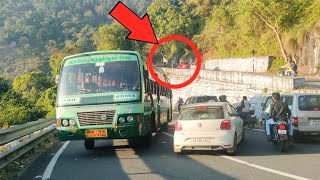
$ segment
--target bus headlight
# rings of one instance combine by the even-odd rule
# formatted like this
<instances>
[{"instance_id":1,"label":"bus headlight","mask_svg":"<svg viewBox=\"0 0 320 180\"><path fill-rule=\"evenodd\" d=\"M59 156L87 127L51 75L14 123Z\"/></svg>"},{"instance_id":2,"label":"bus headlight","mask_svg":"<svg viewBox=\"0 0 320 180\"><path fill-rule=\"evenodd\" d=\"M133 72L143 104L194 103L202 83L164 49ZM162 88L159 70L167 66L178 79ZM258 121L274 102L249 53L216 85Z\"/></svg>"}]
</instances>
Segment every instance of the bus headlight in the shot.
<instances>
[{"instance_id":1,"label":"bus headlight","mask_svg":"<svg viewBox=\"0 0 320 180\"><path fill-rule=\"evenodd\" d=\"M125 118L123 117L119 117L118 121L120 122L118 123L124 123L125 122Z\"/></svg>"},{"instance_id":2,"label":"bus headlight","mask_svg":"<svg viewBox=\"0 0 320 180\"><path fill-rule=\"evenodd\" d=\"M61 123L63 124L61 125L65 127L69 125L69 121L67 119L63 119Z\"/></svg>"},{"instance_id":3,"label":"bus headlight","mask_svg":"<svg viewBox=\"0 0 320 180\"><path fill-rule=\"evenodd\" d=\"M70 118L69 123L71 126L75 126L76 124L74 120L72 118L71 120Z\"/></svg>"},{"instance_id":4,"label":"bus headlight","mask_svg":"<svg viewBox=\"0 0 320 180\"><path fill-rule=\"evenodd\" d=\"M134 121L134 117L130 115L130 116L127 117L127 121L128 123L132 123Z\"/></svg>"}]
</instances>

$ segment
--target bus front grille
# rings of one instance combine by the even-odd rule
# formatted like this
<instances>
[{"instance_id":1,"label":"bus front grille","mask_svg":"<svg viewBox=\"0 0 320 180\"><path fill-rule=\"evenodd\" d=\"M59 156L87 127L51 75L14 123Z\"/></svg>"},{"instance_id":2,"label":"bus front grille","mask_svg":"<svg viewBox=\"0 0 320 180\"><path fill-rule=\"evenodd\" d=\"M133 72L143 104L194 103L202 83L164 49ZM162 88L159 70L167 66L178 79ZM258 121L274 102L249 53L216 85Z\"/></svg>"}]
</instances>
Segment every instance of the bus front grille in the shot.
<instances>
[{"instance_id":1,"label":"bus front grille","mask_svg":"<svg viewBox=\"0 0 320 180\"><path fill-rule=\"evenodd\" d=\"M115 112L115 110L111 111L103 111L85 112L78 112L77 114L80 125L80 126L95 125L101 125L112 124L114 118Z\"/></svg>"}]
</instances>

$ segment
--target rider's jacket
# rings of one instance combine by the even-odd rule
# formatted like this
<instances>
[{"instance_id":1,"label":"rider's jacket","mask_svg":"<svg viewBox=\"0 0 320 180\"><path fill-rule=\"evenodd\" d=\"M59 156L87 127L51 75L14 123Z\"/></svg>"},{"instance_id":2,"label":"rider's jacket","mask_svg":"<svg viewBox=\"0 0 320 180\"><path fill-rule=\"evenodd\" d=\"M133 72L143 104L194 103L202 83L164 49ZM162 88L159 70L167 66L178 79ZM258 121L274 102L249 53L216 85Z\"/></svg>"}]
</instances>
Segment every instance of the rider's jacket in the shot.
<instances>
[{"instance_id":1,"label":"rider's jacket","mask_svg":"<svg viewBox=\"0 0 320 180\"><path fill-rule=\"evenodd\" d=\"M270 106L270 109L269 114L271 118L273 118L274 121L278 121L280 119L286 118L290 118L291 116L291 111L286 103L278 100L277 100L273 102L272 102Z\"/></svg>"}]
</instances>

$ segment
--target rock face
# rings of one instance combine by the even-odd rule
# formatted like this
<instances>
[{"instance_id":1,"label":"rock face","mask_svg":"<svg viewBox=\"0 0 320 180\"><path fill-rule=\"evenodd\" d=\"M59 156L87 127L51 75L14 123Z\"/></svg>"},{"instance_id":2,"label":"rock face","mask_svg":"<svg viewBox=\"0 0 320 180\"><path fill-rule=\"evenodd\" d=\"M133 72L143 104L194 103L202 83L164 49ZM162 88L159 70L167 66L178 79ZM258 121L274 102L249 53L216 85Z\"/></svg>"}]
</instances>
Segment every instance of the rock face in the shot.
<instances>
[{"instance_id":1,"label":"rock face","mask_svg":"<svg viewBox=\"0 0 320 180\"><path fill-rule=\"evenodd\" d=\"M312 74L316 72L317 70L316 66L320 64L320 23L319 23L308 33L306 33L302 42L297 48L295 54L295 59L297 60L298 64L298 72L301 71L305 73Z\"/></svg>"}]
</instances>

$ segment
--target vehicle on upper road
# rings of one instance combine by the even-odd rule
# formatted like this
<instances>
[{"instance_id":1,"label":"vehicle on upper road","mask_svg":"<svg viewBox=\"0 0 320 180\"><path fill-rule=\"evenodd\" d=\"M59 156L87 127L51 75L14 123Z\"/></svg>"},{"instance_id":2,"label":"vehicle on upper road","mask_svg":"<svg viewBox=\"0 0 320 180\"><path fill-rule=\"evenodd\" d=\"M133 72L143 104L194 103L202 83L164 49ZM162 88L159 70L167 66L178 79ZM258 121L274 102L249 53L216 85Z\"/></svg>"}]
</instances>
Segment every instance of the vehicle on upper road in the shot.
<instances>
[{"instance_id":1,"label":"vehicle on upper road","mask_svg":"<svg viewBox=\"0 0 320 180\"><path fill-rule=\"evenodd\" d=\"M190 69L190 63L188 61L184 60L180 60L178 67L180 69Z\"/></svg>"},{"instance_id":2,"label":"vehicle on upper road","mask_svg":"<svg viewBox=\"0 0 320 180\"><path fill-rule=\"evenodd\" d=\"M147 63L143 60L138 52L132 51L99 51L73 55L64 58L58 82L58 92L56 114L57 122L58 138L63 141L74 140L84 140L85 149L90 149L94 148L94 141L100 139L127 139L135 144L147 147L151 144L152 134L162 127L167 128L168 123L172 118L172 92L171 90L161 86L152 79L149 73ZM154 67L155 72L160 79L165 82L170 82L165 74L161 69Z\"/></svg>"},{"instance_id":3,"label":"vehicle on upper road","mask_svg":"<svg viewBox=\"0 0 320 180\"><path fill-rule=\"evenodd\" d=\"M180 153L185 150L225 150L229 154L234 156L237 152L237 147L240 142L244 140L244 134L243 121L238 115L235 110L230 103L224 102L209 102L207 103L192 104L183 107L182 112L175 124L174 141L173 145L175 153Z\"/></svg>"},{"instance_id":4,"label":"vehicle on upper road","mask_svg":"<svg viewBox=\"0 0 320 180\"><path fill-rule=\"evenodd\" d=\"M281 94L281 99L288 104L289 109L290 109L292 114L291 116L291 120L294 126L294 137L296 141L302 141L303 136L307 135L316 134L320 134L320 93L287 93L285 94ZM272 102L271 96L266 99L265 103L263 103L262 112L261 116L263 120L268 120L269 112L270 105Z\"/></svg>"}]
</instances>

